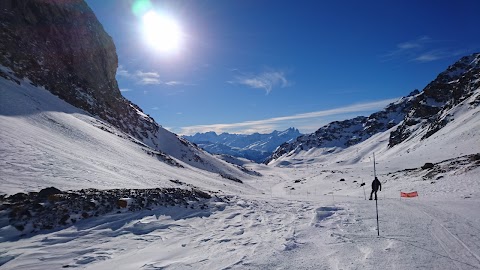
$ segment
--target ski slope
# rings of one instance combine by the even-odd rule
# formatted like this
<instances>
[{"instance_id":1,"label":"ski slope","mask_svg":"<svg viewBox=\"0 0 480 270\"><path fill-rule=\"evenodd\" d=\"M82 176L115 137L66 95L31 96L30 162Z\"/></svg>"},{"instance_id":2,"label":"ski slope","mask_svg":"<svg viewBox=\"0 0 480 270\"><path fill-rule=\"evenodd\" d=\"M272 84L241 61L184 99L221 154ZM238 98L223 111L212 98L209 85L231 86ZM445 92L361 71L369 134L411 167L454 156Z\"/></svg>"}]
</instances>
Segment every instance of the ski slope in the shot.
<instances>
[{"instance_id":1,"label":"ski slope","mask_svg":"<svg viewBox=\"0 0 480 270\"><path fill-rule=\"evenodd\" d=\"M437 134L423 141L411 141L390 150L385 147L388 140L386 133L376 135L358 145L339 152L325 153L330 149L318 149L277 162L273 167L241 160L230 160L262 175L244 173L239 183L177 161L182 167L169 164L164 156L148 154L149 148L101 121L71 106L44 90L23 82L19 85L0 78L0 181L2 194L33 191L52 185L62 190L88 188L106 189L129 188L177 187L171 180L177 180L218 194L225 202L211 200L207 209L192 209L175 206L161 207L134 212L113 212L108 215L81 220L72 225L23 236L5 220L0 220L0 269L57 269L64 268L99 269L480 269L480 168L464 156L480 152L478 110L460 110L451 112L455 119ZM380 233L377 237L375 201L366 200L373 175L372 152L377 156L377 175L383 183L378 202ZM400 199L401 192L418 191L419 198ZM426 162L435 162L435 170L423 170L419 168ZM231 165L219 160L226 170L232 170Z\"/></svg>"}]
</instances>

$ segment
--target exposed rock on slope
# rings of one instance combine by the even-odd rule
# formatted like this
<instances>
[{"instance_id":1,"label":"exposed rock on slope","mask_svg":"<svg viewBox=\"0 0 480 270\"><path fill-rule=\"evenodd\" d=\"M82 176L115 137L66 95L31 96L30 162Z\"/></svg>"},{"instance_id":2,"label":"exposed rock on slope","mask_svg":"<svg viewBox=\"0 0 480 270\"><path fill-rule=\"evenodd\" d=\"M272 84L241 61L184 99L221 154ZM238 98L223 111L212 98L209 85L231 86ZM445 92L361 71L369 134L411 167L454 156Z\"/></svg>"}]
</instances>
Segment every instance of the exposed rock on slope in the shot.
<instances>
[{"instance_id":1,"label":"exposed rock on slope","mask_svg":"<svg viewBox=\"0 0 480 270\"><path fill-rule=\"evenodd\" d=\"M42 1L26 0L0 0L0 65L9 68L14 75L0 71L0 76L20 83L15 77L28 79L35 85L42 86L62 99L73 105L101 118L125 133L135 138L157 151L163 152L195 167L229 176L240 173L237 169L232 168L185 140L162 128L149 116L143 113L140 108L123 97L120 92L115 78L118 62L114 44L111 38L104 30L92 11L83 0L46 0Z\"/></svg>"},{"instance_id":2,"label":"exposed rock on slope","mask_svg":"<svg viewBox=\"0 0 480 270\"><path fill-rule=\"evenodd\" d=\"M134 189L120 189L104 190L88 189L64 192L52 187L56 192L47 196L41 196L45 189L39 192L19 193L9 196L0 196L0 218L5 220L18 230L25 234L51 229L72 224L85 219L110 214L115 212L138 211L146 209L150 210L159 206L178 206L203 209L208 208L209 201L222 201L217 197L212 198L210 194L196 189L187 190L178 188Z\"/></svg>"},{"instance_id":3,"label":"exposed rock on slope","mask_svg":"<svg viewBox=\"0 0 480 270\"><path fill-rule=\"evenodd\" d=\"M449 110L463 101L475 94L475 90L480 89L480 54L479 53L464 57L454 64L448 67L447 70L438 75L436 79L426 86L424 90L414 99L413 104L402 123L390 135L389 146L392 147L418 134L424 139L429 137L446 125L450 120ZM480 103L480 95L478 95L474 101L468 105L472 108L477 107Z\"/></svg>"}]
</instances>

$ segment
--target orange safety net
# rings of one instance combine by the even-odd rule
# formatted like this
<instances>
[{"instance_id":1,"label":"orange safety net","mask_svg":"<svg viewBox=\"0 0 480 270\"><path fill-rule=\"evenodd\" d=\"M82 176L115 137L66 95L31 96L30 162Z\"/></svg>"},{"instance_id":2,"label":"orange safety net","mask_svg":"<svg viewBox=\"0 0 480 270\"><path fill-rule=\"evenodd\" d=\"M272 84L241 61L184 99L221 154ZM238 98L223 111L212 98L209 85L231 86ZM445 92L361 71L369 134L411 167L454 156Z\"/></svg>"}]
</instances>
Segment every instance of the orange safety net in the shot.
<instances>
[{"instance_id":1,"label":"orange safety net","mask_svg":"<svg viewBox=\"0 0 480 270\"><path fill-rule=\"evenodd\" d=\"M400 192L400 196L403 197L417 197L418 195L417 191L413 191L415 192L404 193L406 192Z\"/></svg>"}]
</instances>

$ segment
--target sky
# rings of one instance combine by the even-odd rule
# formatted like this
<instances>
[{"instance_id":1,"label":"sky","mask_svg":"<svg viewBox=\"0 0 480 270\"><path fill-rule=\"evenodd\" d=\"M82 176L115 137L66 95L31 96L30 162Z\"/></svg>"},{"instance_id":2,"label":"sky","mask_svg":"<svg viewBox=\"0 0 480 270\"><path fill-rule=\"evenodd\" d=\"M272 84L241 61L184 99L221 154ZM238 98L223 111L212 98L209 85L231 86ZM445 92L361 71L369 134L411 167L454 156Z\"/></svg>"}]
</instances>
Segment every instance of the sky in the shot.
<instances>
[{"instance_id":1,"label":"sky","mask_svg":"<svg viewBox=\"0 0 480 270\"><path fill-rule=\"evenodd\" d=\"M165 128L178 134L193 134L197 132L263 133L295 127L303 133L309 133L332 121L342 120L372 113L416 89L421 90L441 72L463 56L480 51L480 34L478 28L479 0L441 1L390 1L290 1L242 0L235 1L179 0L171 1L137 0L86 0L116 45L119 62L116 78L123 96L139 106ZM148 13L158 19L146 20Z\"/></svg>"}]
</instances>

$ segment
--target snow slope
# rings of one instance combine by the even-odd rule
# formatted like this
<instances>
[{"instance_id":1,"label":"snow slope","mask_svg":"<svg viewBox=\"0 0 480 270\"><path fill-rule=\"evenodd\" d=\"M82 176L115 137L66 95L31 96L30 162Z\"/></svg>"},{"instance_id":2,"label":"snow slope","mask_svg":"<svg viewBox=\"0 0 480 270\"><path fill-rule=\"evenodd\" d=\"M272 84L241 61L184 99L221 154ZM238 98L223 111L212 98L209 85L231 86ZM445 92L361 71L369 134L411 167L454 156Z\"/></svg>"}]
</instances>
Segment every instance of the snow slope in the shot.
<instances>
[{"instance_id":1,"label":"snow slope","mask_svg":"<svg viewBox=\"0 0 480 270\"><path fill-rule=\"evenodd\" d=\"M53 186L62 189L96 188L100 189L115 188L167 187L174 185L168 180L177 180L209 190L230 190L234 191L251 190L243 185L222 177L217 173L213 173L192 167L163 153L153 150L139 141L127 135L101 120L61 100L44 89L35 87L25 81L19 81L20 85L12 81L0 77L0 152L1 157L0 170L1 192L9 194L22 191L37 191L42 188ZM214 166L219 172L226 172L230 177L243 179L251 177L241 171L240 167L235 167L211 156L204 166ZM180 147L171 151L179 151Z\"/></svg>"}]
</instances>

